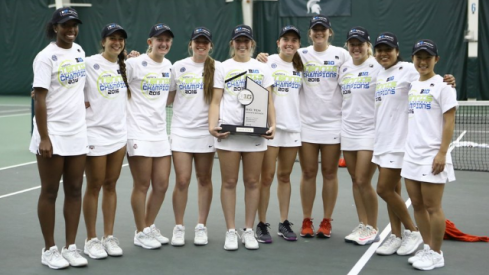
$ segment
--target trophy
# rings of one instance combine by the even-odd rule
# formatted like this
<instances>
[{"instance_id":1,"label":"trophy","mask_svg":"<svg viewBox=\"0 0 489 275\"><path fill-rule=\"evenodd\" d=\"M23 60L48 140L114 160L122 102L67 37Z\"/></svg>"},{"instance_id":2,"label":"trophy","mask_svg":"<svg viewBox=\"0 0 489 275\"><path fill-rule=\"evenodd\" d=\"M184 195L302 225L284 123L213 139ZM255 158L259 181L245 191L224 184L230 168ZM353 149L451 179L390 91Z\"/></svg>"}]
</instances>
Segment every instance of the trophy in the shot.
<instances>
[{"instance_id":1,"label":"trophy","mask_svg":"<svg viewBox=\"0 0 489 275\"><path fill-rule=\"evenodd\" d=\"M229 132L232 134L240 134L255 135L259 136L263 135L267 135L268 127L267 128L269 95L269 91L250 78L246 76L245 88L238 93L238 101L244 106L243 111L243 121L241 125L220 124L221 129L220 132ZM243 72L225 81L226 83L244 75L247 72Z\"/></svg>"}]
</instances>

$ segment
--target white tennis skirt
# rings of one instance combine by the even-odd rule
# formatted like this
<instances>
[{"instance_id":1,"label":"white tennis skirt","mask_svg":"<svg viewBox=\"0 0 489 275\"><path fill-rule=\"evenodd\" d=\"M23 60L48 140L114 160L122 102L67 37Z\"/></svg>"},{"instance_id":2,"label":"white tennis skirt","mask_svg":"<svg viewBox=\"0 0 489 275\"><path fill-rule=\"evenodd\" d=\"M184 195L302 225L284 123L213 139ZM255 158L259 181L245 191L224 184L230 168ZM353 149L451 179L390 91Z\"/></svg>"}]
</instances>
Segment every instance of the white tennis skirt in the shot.
<instances>
[{"instance_id":1,"label":"white tennis skirt","mask_svg":"<svg viewBox=\"0 0 489 275\"><path fill-rule=\"evenodd\" d=\"M446 164L444 171L443 171L437 175L432 174L432 165L419 165L408 161L404 161L402 166L401 175L404 178L421 182L435 183L440 184L444 184L448 181L449 182L455 181L455 175L454 170L452 164Z\"/></svg>"},{"instance_id":2,"label":"white tennis skirt","mask_svg":"<svg viewBox=\"0 0 489 275\"><path fill-rule=\"evenodd\" d=\"M397 152L393 153L387 153L378 155L374 155L372 158L372 162L378 165L383 168L400 169L402 168L404 153L402 152Z\"/></svg>"},{"instance_id":3,"label":"white tennis skirt","mask_svg":"<svg viewBox=\"0 0 489 275\"><path fill-rule=\"evenodd\" d=\"M134 156L155 157L162 157L171 155L170 145L168 140L152 141L129 139L127 142L127 152L128 156Z\"/></svg>"},{"instance_id":4,"label":"white tennis skirt","mask_svg":"<svg viewBox=\"0 0 489 275\"><path fill-rule=\"evenodd\" d=\"M48 134L52 145L53 151L53 155L66 156L70 156L83 155L88 153L88 148L87 131L82 131L74 135L65 136ZM35 154L39 154L38 150L41 139L39 134L37 130L34 130L32 135L30 144L29 148L30 152Z\"/></svg>"},{"instance_id":5,"label":"white tennis skirt","mask_svg":"<svg viewBox=\"0 0 489 275\"><path fill-rule=\"evenodd\" d=\"M286 131L279 129L275 129L275 134L273 139L265 140L267 141L267 145L273 147L297 147L301 146L301 136L299 132L292 132Z\"/></svg>"},{"instance_id":6,"label":"white tennis skirt","mask_svg":"<svg viewBox=\"0 0 489 275\"><path fill-rule=\"evenodd\" d=\"M193 137L183 137L172 133L170 138L171 150L173 151L191 153L211 153L216 151L215 146L215 137L209 134L209 135Z\"/></svg>"},{"instance_id":7,"label":"white tennis skirt","mask_svg":"<svg viewBox=\"0 0 489 275\"><path fill-rule=\"evenodd\" d=\"M353 151L366 150L373 151L374 145L374 138L355 138L341 136L341 150L349 151Z\"/></svg>"},{"instance_id":8,"label":"white tennis skirt","mask_svg":"<svg viewBox=\"0 0 489 275\"><path fill-rule=\"evenodd\" d=\"M121 141L123 142L118 142L113 144L105 145L90 145L88 146L89 150L87 156L105 156L113 153L117 151L126 146L127 142L128 141Z\"/></svg>"},{"instance_id":9,"label":"white tennis skirt","mask_svg":"<svg viewBox=\"0 0 489 275\"><path fill-rule=\"evenodd\" d=\"M341 140L340 134L340 130L336 131L319 130L308 128L306 128L302 127L301 134L301 138L302 142L312 143L317 144L339 144Z\"/></svg>"},{"instance_id":10,"label":"white tennis skirt","mask_svg":"<svg viewBox=\"0 0 489 275\"><path fill-rule=\"evenodd\" d=\"M219 139L221 140L216 139L215 145L216 149L238 152L258 152L267 150L267 143L265 138L261 137L254 136L242 135L236 134L238 135L230 135L225 139Z\"/></svg>"}]
</instances>

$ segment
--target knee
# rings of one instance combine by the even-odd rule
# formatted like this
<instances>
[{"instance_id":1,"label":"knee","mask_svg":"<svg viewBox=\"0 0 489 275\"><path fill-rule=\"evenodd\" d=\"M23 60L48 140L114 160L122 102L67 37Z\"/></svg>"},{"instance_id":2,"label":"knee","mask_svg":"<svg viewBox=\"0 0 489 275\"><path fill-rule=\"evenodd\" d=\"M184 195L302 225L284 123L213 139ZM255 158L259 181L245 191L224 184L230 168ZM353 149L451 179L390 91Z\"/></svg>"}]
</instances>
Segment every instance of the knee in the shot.
<instances>
[{"instance_id":1,"label":"knee","mask_svg":"<svg viewBox=\"0 0 489 275\"><path fill-rule=\"evenodd\" d=\"M391 190L387 190L389 189L385 187L387 186L379 185L377 185L377 190L376 190L378 195L385 200L389 195L390 194L392 194Z\"/></svg>"},{"instance_id":2,"label":"knee","mask_svg":"<svg viewBox=\"0 0 489 275\"><path fill-rule=\"evenodd\" d=\"M316 169L309 169L305 168L307 169L303 169L302 174L303 179L306 180L315 180L317 175L318 170Z\"/></svg>"},{"instance_id":3,"label":"knee","mask_svg":"<svg viewBox=\"0 0 489 275\"><path fill-rule=\"evenodd\" d=\"M43 187L41 190L41 197L45 200L47 200L51 202L55 202L57 198L58 190L58 188L57 187L47 188Z\"/></svg>"},{"instance_id":4,"label":"knee","mask_svg":"<svg viewBox=\"0 0 489 275\"><path fill-rule=\"evenodd\" d=\"M432 215L437 213L441 210L441 206L429 205L425 205L425 208L429 215Z\"/></svg>"},{"instance_id":5,"label":"knee","mask_svg":"<svg viewBox=\"0 0 489 275\"><path fill-rule=\"evenodd\" d=\"M101 189L102 185L100 185L93 183L89 183L91 184L87 184L85 192L86 192L86 194L94 196L98 196L99 193Z\"/></svg>"},{"instance_id":6,"label":"knee","mask_svg":"<svg viewBox=\"0 0 489 275\"><path fill-rule=\"evenodd\" d=\"M104 193L115 194L116 192L116 181L109 181L109 180L105 182L103 186L104 192Z\"/></svg>"},{"instance_id":7,"label":"knee","mask_svg":"<svg viewBox=\"0 0 489 275\"><path fill-rule=\"evenodd\" d=\"M176 190L180 191L184 191L184 190L188 189L188 188L190 181L190 177L178 177L176 180L175 186Z\"/></svg>"},{"instance_id":8,"label":"knee","mask_svg":"<svg viewBox=\"0 0 489 275\"><path fill-rule=\"evenodd\" d=\"M245 188L249 190L252 189L256 189L260 187L260 183L258 179L259 178L250 177L249 178L245 178L244 181Z\"/></svg>"},{"instance_id":9,"label":"knee","mask_svg":"<svg viewBox=\"0 0 489 275\"><path fill-rule=\"evenodd\" d=\"M336 180L337 176L336 170L326 169L328 168L324 168L320 171L322 172L322 176L325 181L329 181Z\"/></svg>"},{"instance_id":10,"label":"knee","mask_svg":"<svg viewBox=\"0 0 489 275\"><path fill-rule=\"evenodd\" d=\"M261 175L261 187L271 188L269 187L272 185L274 176L274 173L265 173Z\"/></svg>"},{"instance_id":11,"label":"knee","mask_svg":"<svg viewBox=\"0 0 489 275\"><path fill-rule=\"evenodd\" d=\"M200 187L202 187L207 188L212 186L212 179L210 174L205 174L207 175L197 175L197 180Z\"/></svg>"},{"instance_id":12,"label":"knee","mask_svg":"<svg viewBox=\"0 0 489 275\"><path fill-rule=\"evenodd\" d=\"M158 193L163 195L167 193L166 192L168 188L168 181L163 181L161 182L155 182L153 185L153 191L154 193Z\"/></svg>"},{"instance_id":13,"label":"knee","mask_svg":"<svg viewBox=\"0 0 489 275\"><path fill-rule=\"evenodd\" d=\"M145 180L141 181L134 181L133 184L133 190L137 192L146 193L148 192L150 185L150 180L144 181Z\"/></svg>"},{"instance_id":14,"label":"knee","mask_svg":"<svg viewBox=\"0 0 489 275\"><path fill-rule=\"evenodd\" d=\"M279 172L277 175L277 179L279 183L290 183L290 173L286 172Z\"/></svg>"},{"instance_id":15,"label":"knee","mask_svg":"<svg viewBox=\"0 0 489 275\"><path fill-rule=\"evenodd\" d=\"M414 211L424 211L425 209L423 202L421 199L414 198L410 198L411 200L411 201L413 208Z\"/></svg>"},{"instance_id":16,"label":"knee","mask_svg":"<svg viewBox=\"0 0 489 275\"><path fill-rule=\"evenodd\" d=\"M81 199L82 190L81 185L79 186L70 186L67 188L65 184L65 197L70 199L71 200Z\"/></svg>"}]
</instances>

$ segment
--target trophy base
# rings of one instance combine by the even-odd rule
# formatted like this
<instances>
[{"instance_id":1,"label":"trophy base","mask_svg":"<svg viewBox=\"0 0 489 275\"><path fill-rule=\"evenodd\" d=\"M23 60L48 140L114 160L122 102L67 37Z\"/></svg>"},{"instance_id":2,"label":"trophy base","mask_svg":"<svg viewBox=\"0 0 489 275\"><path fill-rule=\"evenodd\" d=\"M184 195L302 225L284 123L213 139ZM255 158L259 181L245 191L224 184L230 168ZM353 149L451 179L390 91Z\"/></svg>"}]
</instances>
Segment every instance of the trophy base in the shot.
<instances>
[{"instance_id":1,"label":"trophy base","mask_svg":"<svg viewBox=\"0 0 489 275\"><path fill-rule=\"evenodd\" d=\"M239 126L223 124L219 126L222 128L219 132L229 132L232 134L241 134L259 136L263 135L267 135L268 128L259 127L245 126Z\"/></svg>"}]
</instances>

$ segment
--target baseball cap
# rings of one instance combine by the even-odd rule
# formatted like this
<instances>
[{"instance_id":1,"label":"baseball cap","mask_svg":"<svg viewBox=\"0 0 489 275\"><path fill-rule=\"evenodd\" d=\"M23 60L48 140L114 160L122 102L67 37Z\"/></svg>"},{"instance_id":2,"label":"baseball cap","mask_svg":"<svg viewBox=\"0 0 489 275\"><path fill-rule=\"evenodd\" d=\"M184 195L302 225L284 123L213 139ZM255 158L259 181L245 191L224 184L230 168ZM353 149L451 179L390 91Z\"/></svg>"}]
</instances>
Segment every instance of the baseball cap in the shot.
<instances>
[{"instance_id":1,"label":"baseball cap","mask_svg":"<svg viewBox=\"0 0 489 275\"><path fill-rule=\"evenodd\" d=\"M205 27L198 27L194 29L191 36L191 40L193 40L197 38L202 36L209 40L211 43L212 41L212 35L210 31L210 30Z\"/></svg>"},{"instance_id":2,"label":"baseball cap","mask_svg":"<svg viewBox=\"0 0 489 275\"><path fill-rule=\"evenodd\" d=\"M117 31L120 31L125 39L127 39L127 32L119 25L115 23L110 23L104 27L101 33L101 37L104 38L111 35L112 34Z\"/></svg>"},{"instance_id":3,"label":"baseball cap","mask_svg":"<svg viewBox=\"0 0 489 275\"><path fill-rule=\"evenodd\" d=\"M415 43L412 50L412 55L413 55L422 50L424 50L433 56L438 56L438 50L436 45L434 41L427 39L422 39Z\"/></svg>"},{"instance_id":4,"label":"baseball cap","mask_svg":"<svg viewBox=\"0 0 489 275\"><path fill-rule=\"evenodd\" d=\"M173 39L174 36L169 26L166 25L162 23L158 23L152 27L150 32L149 34L149 38L153 37L158 36L165 32L168 32Z\"/></svg>"},{"instance_id":5,"label":"baseball cap","mask_svg":"<svg viewBox=\"0 0 489 275\"><path fill-rule=\"evenodd\" d=\"M353 38L355 38L363 42L370 41L370 37L368 31L364 28L360 26L357 26L350 29L347 34L347 41Z\"/></svg>"},{"instance_id":6,"label":"baseball cap","mask_svg":"<svg viewBox=\"0 0 489 275\"><path fill-rule=\"evenodd\" d=\"M301 35L300 37L300 32L296 27L291 25L286 25L288 26L283 27L280 32L279 34L279 38L280 37L284 36L287 32L293 32L297 34L300 40Z\"/></svg>"},{"instance_id":7,"label":"baseball cap","mask_svg":"<svg viewBox=\"0 0 489 275\"><path fill-rule=\"evenodd\" d=\"M253 32L250 26L242 24L235 27L232 32L232 40L233 40L240 36L245 36L253 40Z\"/></svg>"},{"instance_id":8,"label":"baseball cap","mask_svg":"<svg viewBox=\"0 0 489 275\"><path fill-rule=\"evenodd\" d=\"M384 32L380 34L376 39L374 47L381 44L385 44L393 48L398 48L399 46L399 44L397 38L393 33L388 32Z\"/></svg>"},{"instance_id":9,"label":"baseball cap","mask_svg":"<svg viewBox=\"0 0 489 275\"><path fill-rule=\"evenodd\" d=\"M319 24L327 28L331 28L331 24L329 20L326 16L322 15L318 15L311 18L309 27L310 29L315 26Z\"/></svg>"},{"instance_id":10,"label":"baseball cap","mask_svg":"<svg viewBox=\"0 0 489 275\"><path fill-rule=\"evenodd\" d=\"M52 16L51 23L56 24L61 24L66 22L70 20L74 20L81 24L82 24L82 21L78 18L78 14L75 9L68 7L63 7L58 9L54 12Z\"/></svg>"}]
</instances>

